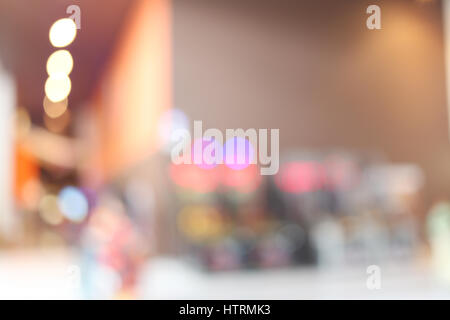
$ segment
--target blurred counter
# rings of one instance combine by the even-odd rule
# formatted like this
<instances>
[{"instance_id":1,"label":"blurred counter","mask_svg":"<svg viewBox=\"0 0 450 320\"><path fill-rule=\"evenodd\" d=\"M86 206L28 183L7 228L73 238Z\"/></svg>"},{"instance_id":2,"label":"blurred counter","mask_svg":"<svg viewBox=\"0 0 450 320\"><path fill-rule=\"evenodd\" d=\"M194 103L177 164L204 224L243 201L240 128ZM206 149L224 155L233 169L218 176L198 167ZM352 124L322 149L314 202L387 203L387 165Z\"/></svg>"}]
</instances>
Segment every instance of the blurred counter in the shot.
<instances>
[{"instance_id":1,"label":"blurred counter","mask_svg":"<svg viewBox=\"0 0 450 320\"><path fill-rule=\"evenodd\" d=\"M369 277L364 266L341 269L294 268L259 271L204 272L190 264L174 258L158 258L147 262L139 282L138 298L149 299L450 299L450 287L445 287L436 282L425 267L416 267L409 265L381 265L381 288L377 290L369 290L365 284ZM57 250L41 250L25 251L4 251L0 253L0 299L20 298L25 299L78 299L82 297L81 289L77 284L83 274L83 269L78 275L78 267L80 260L76 252Z\"/></svg>"},{"instance_id":2,"label":"blurred counter","mask_svg":"<svg viewBox=\"0 0 450 320\"><path fill-rule=\"evenodd\" d=\"M441 287L433 278L425 268L414 267L410 265L399 265L381 266L381 288L377 290L369 290L366 285L368 275L364 266L341 269L294 268L259 271L234 271L214 273L205 273L198 270L189 265L174 259L162 259L153 261L149 264L142 283L143 297L151 299L450 299L450 287Z\"/></svg>"}]
</instances>

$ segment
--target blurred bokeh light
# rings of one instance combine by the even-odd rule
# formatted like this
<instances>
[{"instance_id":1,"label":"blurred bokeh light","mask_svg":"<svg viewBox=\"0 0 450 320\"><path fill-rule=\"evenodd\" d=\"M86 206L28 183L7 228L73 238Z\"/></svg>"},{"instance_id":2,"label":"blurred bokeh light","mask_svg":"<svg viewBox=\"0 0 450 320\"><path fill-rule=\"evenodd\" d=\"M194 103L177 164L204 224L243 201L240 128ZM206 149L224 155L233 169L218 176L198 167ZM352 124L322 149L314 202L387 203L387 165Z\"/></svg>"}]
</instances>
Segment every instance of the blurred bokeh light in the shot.
<instances>
[{"instance_id":1,"label":"blurred bokeh light","mask_svg":"<svg viewBox=\"0 0 450 320\"><path fill-rule=\"evenodd\" d=\"M366 3L358 2L315 1L113 0L106 5L98 1L78 0L82 22L80 30L66 11L72 0L0 0L0 196L0 297L106 299L151 298L287 299L334 298L380 299L413 298L450 298L450 149L447 113L449 92L448 78L450 7L447 1L379 1L383 10L381 31L365 28ZM279 130L279 145L269 142L266 150L280 166L275 175L262 175L261 148L250 135L226 137L227 129ZM368 266L379 266L382 271L382 290L370 290L366 284ZM187 163L174 163L171 152L188 135ZM223 132L223 137L196 136L194 121L202 121L203 128Z\"/></svg>"}]
</instances>

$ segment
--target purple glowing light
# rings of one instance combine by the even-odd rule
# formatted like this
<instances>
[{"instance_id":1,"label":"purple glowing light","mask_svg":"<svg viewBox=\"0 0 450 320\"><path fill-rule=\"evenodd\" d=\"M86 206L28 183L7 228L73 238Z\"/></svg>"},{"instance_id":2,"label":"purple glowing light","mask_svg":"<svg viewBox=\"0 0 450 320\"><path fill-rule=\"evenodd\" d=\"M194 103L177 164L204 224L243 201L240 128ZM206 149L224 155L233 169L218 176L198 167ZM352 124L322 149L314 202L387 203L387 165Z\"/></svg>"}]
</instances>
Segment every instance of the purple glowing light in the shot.
<instances>
[{"instance_id":1,"label":"purple glowing light","mask_svg":"<svg viewBox=\"0 0 450 320\"><path fill-rule=\"evenodd\" d=\"M240 170L244 169L254 162L255 153L252 145L248 139L241 137L235 137L226 141L224 146L223 153L223 160L226 166L234 170Z\"/></svg>"}]
</instances>

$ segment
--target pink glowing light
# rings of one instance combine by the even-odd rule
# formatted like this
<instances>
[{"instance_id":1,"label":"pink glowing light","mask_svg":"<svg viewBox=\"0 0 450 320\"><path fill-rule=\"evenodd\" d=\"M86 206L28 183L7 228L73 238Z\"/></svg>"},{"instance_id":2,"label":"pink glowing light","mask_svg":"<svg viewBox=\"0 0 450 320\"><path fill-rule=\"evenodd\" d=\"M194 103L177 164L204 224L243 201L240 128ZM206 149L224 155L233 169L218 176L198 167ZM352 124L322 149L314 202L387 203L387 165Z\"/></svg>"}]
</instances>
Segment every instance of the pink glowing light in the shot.
<instances>
[{"instance_id":1,"label":"pink glowing light","mask_svg":"<svg viewBox=\"0 0 450 320\"><path fill-rule=\"evenodd\" d=\"M322 187L324 182L323 175L323 168L319 164L312 162L290 162L283 166L276 178L276 183L281 190L290 193L300 193L316 191Z\"/></svg>"}]
</instances>

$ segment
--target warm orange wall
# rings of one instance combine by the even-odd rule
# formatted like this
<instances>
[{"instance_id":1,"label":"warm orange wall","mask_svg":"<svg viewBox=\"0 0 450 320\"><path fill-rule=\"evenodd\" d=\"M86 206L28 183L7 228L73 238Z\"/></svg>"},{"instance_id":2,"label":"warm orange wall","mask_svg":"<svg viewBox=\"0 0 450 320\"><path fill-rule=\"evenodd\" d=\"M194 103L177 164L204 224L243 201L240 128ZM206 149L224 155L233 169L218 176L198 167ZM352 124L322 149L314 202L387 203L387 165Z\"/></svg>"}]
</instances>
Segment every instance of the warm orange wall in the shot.
<instances>
[{"instance_id":1,"label":"warm orange wall","mask_svg":"<svg viewBox=\"0 0 450 320\"><path fill-rule=\"evenodd\" d=\"M96 174L101 173L102 179L110 177L118 173L122 170L138 162L154 152L157 147L157 120L161 112L171 106L171 30L170 0L141 0L136 2L124 24L123 30L115 50L110 64L100 82L96 96L97 129L100 136L98 145L94 147L94 158Z\"/></svg>"}]
</instances>

